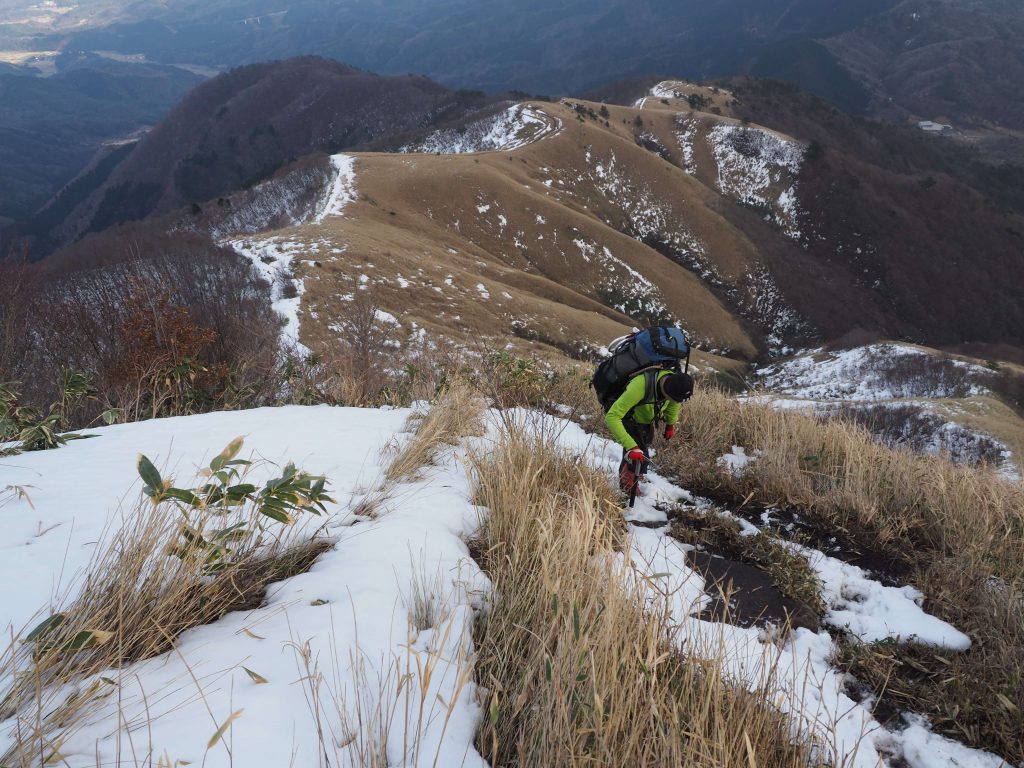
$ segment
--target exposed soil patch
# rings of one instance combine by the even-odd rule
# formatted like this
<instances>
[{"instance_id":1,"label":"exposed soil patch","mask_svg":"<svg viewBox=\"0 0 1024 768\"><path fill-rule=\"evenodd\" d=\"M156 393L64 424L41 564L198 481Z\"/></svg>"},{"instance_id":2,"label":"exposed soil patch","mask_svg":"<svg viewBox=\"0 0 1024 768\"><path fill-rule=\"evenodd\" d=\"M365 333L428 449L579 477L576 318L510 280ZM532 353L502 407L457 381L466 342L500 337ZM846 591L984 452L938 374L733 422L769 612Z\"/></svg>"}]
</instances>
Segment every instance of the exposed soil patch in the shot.
<instances>
[{"instance_id":1,"label":"exposed soil patch","mask_svg":"<svg viewBox=\"0 0 1024 768\"><path fill-rule=\"evenodd\" d=\"M730 558L712 555L706 552L694 551L687 554L688 564L705 578L711 602L698 617L705 620L728 622L743 627L770 624L804 627L817 632L820 627L819 616L806 605L783 594L775 585L771 575L759 568Z\"/></svg>"},{"instance_id":2,"label":"exposed soil patch","mask_svg":"<svg viewBox=\"0 0 1024 768\"><path fill-rule=\"evenodd\" d=\"M860 537L844 529L825 526L811 515L796 510L771 507L745 506L733 512L766 532L788 541L795 541L819 550L827 555L867 570L880 582L889 586L898 586L906 583L906 577L913 571L910 563L895 557L893 553L863 544Z\"/></svg>"},{"instance_id":3,"label":"exposed soil patch","mask_svg":"<svg viewBox=\"0 0 1024 768\"><path fill-rule=\"evenodd\" d=\"M870 704L870 708L875 719L884 726L889 728L896 727L901 721L902 710L885 696L879 698L877 692L870 686L858 680L852 676L848 676L842 691L855 701L864 704ZM898 768L906 763L891 763L891 768Z\"/></svg>"},{"instance_id":4,"label":"exposed soil patch","mask_svg":"<svg viewBox=\"0 0 1024 768\"><path fill-rule=\"evenodd\" d=\"M885 585L894 586L905 584L914 568L917 553L910 551L899 553L871 545L872 535L869 531L858 531L852 528L837 527L821 521L811 512L792 508L783 508L735 499L725 494L700 490L702 496L729 509L731 513L749 522L765 532L787 541L793 541L818 550L827 555L869 571L871 575Z\"/></svg>"},{"instance_id":5,"label":"exposed soil patch","mask_svg":"<svg viewBox=\"0 0 1024 768\"><path fill-rule=\"evenodd\" d=\"M705 577L712 602L701 617L747 626L777 623L818 630L823 609L818 581L804 558L781 546L768 535L743 536L737 523L710 510L705 512L693 507L679 505L665 510L672 521L669 536L698 548L688 554L691 566Z\"/></svg>"}]
</instances>

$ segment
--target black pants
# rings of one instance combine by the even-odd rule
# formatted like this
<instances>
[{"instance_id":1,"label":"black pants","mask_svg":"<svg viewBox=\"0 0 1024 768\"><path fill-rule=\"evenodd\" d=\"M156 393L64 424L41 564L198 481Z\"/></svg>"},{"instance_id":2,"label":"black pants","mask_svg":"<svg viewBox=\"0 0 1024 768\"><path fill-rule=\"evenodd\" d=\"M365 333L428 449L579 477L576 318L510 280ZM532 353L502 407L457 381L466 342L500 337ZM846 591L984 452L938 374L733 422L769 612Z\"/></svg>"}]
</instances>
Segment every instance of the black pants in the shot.
<instances>
[{"instance_id":1,"label":"black pants","mask_svg":"<svg viewBox=\"0 0 1024 768\"><path fill-rule=\"evenodd\" d=\"M649 456L649 449L654 440L656 431L654 423L646 424L640 424L629 418L623 419L623 425L629 435L635 440L646 456ZM622 460L619 468L620 474L627 465L627 461L626 457L628 450L624 448ZM641 466L640 475L644 475L647 473L649 462L645 460Z\"/></svg>"}]
</instances>

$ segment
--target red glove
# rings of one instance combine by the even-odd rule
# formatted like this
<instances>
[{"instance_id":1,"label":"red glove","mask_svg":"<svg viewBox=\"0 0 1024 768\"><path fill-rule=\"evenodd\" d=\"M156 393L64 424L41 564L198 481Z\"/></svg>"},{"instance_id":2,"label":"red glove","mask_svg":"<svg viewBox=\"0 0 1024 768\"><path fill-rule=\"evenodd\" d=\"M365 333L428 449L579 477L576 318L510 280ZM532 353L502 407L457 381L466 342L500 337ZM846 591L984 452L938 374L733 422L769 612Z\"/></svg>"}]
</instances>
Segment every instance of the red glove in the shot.
<instances>
[{"instance_id":1,"label":"red glove","mask_svg":"<svg viewBox=\"0 0 1024 768\"><path fill-rule=\"evenodd\" d=\"M631 463L645 461L646 458L642 449L638 447L635 447L627 453L627 460Z\"/></svg>"},{"instance_id":2,"label":"red glove","mask_svg":"<svg viewBox=\"0 0 1024 768\"><path fill-rule=\"evenodd\" d=\"M664 436L666 439L670 439L674 436L675 432L675 425L670 424L665 427Z\"/></svg>"}]
</instances>

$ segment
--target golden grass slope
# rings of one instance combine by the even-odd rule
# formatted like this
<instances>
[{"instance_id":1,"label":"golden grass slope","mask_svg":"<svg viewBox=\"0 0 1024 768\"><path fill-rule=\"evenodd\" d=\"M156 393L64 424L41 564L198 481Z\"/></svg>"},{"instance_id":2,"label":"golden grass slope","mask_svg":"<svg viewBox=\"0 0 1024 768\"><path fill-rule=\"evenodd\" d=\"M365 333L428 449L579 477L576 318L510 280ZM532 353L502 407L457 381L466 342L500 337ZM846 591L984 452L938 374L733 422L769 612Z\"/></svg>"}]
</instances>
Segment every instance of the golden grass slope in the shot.
<instances>
[{"instance_id":1,"label":"golden grass slope","mask_svg":"<svg viewBox=\"0 0 1024 768\"><path fill-rule=\"evenodd\" d=\"M714 186L715 170L709 165L698 173L685 172L678 136L678 109L637 109L571 102L529 105L562 125L556 133L515 150L456 155L362 153L354 156L357 200L347 205L342 215L265 234L301 244L294 267L305 286L300 315L302 341L315 350L337 338L331 327L355 291L370 291L376 303L410 327L457 340L520 337L574 354L598 347L637 324L672 318L685 326L704 350L748 361L758 353L773 318L757 316L760 293L772 292L754 245L720 213L729 202ZM692 112L706 130L731 118ZM648 135L663 147L660 153L638 143Z\"/></svg>"}]
</instances>

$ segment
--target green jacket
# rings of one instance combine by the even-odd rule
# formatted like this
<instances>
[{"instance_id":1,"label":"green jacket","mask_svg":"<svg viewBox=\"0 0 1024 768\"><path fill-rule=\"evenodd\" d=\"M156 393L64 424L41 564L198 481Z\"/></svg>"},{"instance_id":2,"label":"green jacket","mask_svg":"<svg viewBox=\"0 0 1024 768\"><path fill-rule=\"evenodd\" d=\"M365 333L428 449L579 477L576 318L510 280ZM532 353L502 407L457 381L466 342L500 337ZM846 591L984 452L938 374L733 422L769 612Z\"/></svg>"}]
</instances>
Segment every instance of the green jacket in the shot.
<instances>
[{"instance_id":1,"label":"green jacket","mask_svg":"<svg viewBox=\"0 0 1024 768\"><path fill-rule=\"evenodd\" d=\"M609 410L606 416L606 422L614 438L627 450L637 447L637 441L628 434L623 424L623 420L633 407L632 420L639 424L650 424L655 421L655 404L637 405L643 401L646 393L646 377L642 374L633 377L622 394ZM678 421L681 404L667 399L663 400L658 418L668 424L674 424ZM658 377L659 382L666 376L671 375L672 371L660 371Z\"/></svg>"}]
</instances>

